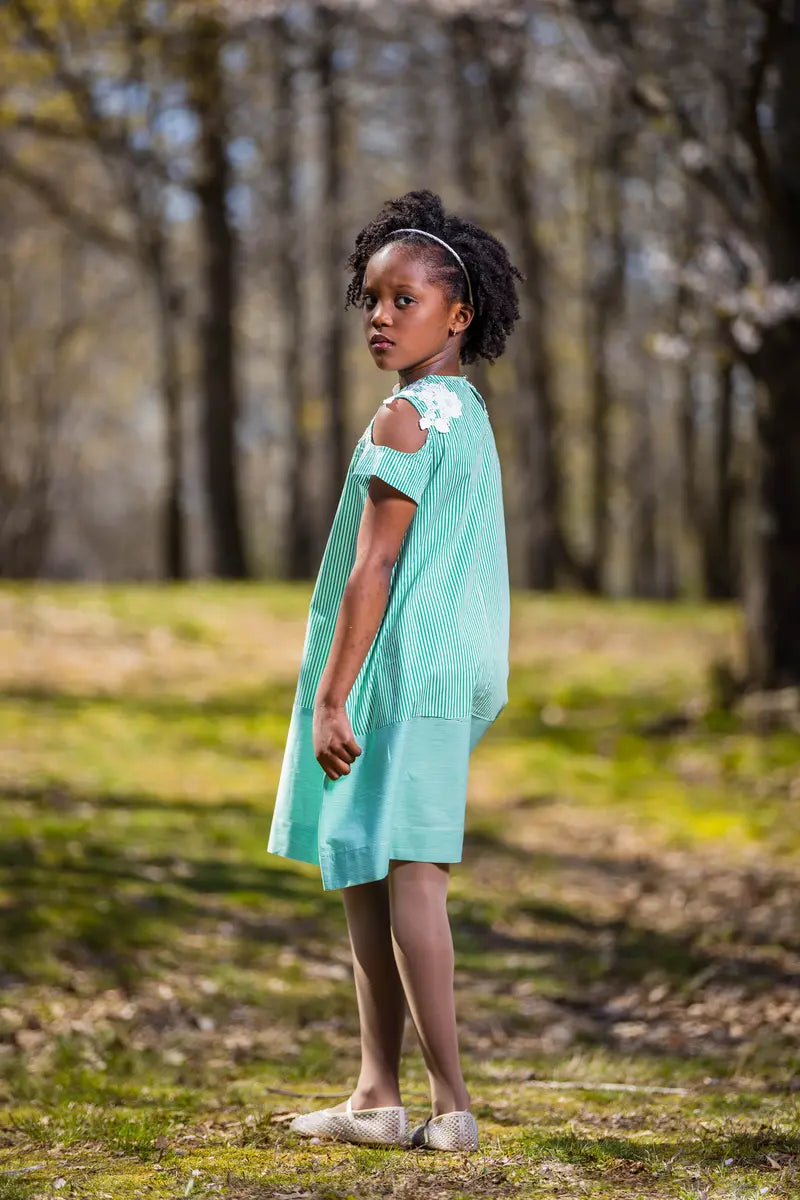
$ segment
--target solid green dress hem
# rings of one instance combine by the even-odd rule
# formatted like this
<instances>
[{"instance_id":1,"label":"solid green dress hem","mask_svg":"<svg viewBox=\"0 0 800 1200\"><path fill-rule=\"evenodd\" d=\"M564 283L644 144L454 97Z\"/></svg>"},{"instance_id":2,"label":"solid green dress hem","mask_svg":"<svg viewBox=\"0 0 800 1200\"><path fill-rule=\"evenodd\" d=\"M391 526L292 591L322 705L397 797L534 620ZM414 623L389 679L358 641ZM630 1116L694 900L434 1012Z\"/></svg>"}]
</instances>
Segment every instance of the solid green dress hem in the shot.
<instances>
[{"instance_id":1,"label":"solid green dress hem","mask_svg":"<svg viewBox=\"0 0 800 1200\"><path fill-rule=\"evenodd\" d=\"M469 754L492 722L479 716L460 719L421 717L372 730L360 739L362 753L352 764L350 773L335 781L328 778L314 757L312 733L313 711L295 706L292 714L283 771L268 843L269 851L284 857L320 866L323 889L331 890L385 878L391 859L433 862L460 862L462 856Z\"/></svg>"}]
</instances>

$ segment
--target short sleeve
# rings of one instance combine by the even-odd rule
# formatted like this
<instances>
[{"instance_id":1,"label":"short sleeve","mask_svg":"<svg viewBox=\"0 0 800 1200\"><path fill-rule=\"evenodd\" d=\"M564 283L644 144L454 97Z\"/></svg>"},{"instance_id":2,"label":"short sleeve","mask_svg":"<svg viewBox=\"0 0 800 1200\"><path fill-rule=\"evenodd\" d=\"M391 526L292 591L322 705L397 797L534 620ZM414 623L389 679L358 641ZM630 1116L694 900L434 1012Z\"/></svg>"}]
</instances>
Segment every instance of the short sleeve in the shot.
<instances>
[{"instance_id":1,"label":"short sleeve","mask_svg":"<svg viewBox=\"0 0 800 1200\"><path fill-rule=\"evenodd\" d=\"M368 481L371 476L376 476L419 504L431 477L432 467L432 440L429 435L419 450L408 452L400 451L386 445L376 445L371 441L371 425L364 438L363 451L354 468L354 473L359 477Z\"/></svg>"}]
</instances>

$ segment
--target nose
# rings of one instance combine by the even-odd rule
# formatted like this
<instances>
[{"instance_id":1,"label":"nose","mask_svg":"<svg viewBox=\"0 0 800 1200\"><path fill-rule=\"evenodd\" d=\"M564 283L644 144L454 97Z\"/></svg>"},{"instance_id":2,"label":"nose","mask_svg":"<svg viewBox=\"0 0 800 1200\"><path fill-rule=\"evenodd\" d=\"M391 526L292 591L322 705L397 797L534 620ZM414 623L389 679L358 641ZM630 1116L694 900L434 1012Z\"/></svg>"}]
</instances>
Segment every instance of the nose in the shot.
<instances>
[{"instance_id":1,"label":"nose","mask_svg":"<svg viewBox=\"0 0 800 1200\"><path fill-rule=\"evenodd\" d=\"M391 323L388 313L382 306L379 301L376 304L370 315L370 323L375 329L379 329L384 326Z\"/></svg>"}]
</instances>

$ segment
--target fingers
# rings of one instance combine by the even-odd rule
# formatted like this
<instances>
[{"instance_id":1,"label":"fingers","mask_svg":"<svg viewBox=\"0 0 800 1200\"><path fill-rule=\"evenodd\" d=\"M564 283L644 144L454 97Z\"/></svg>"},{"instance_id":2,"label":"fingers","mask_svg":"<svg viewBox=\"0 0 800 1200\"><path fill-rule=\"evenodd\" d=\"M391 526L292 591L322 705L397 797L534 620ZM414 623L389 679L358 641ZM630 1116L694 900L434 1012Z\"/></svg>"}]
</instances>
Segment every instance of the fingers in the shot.
<instances>
[{"instance_id":1,"label":"fingers","mask_svg":"<svg viewBox=\"0 0 800 1200\"><path fill-rule=\"evenodd\" d=\"M342 776L350 773L350 767L344 759L338 758L331 755L320 756L318 760L328 778L335 780Z\"/></svg>"},{"instance_id":2,"label":"fingers","mask_svg":"<svg viewBox=\"0 0 800 1200\"><path fill-rule=\"evenodd\" d=\"M349 760L351 762L355 760L353 759L361 754L361 748L357 743L353 736L343 743L343 749L349 752L351 756Z\"/></svg>"},{"instance_id":3,"label":"fingers","mask_svg":"<svg viewBox=\"0 0 800 1200\"><path fill-rule=\"evenodd\" d=\"M330 748L327 752L319 756L318 761L328 777L334 780L342 776L350 773L350 766L361 753L361 747L351 738L335 748Z\"/></svg>"},{"instance_id":4,"label":"fingers","mask_svg":"<svg viewBox=\"0 0 800 1200\"><path fill-rule=\"evenodd\" d=\"M350 774L350 767L345 764L340 760L333 760L329 759L324 761L320 760L320 764L328 778L332 780L338 780L342 775Z\"/></svg>"},{"instance_id":5,"label":"fingers","mask_svg":"<svg viewBox=\"0 0 800 1200\"><path fill-rule=\"evenodd\" d=\"M350 772L350 766L362 752L356 740L345 710L331 711L323 707L315 707L313 738L316 759L329 779L335 780Z\"/></svg>"}]
</instances>

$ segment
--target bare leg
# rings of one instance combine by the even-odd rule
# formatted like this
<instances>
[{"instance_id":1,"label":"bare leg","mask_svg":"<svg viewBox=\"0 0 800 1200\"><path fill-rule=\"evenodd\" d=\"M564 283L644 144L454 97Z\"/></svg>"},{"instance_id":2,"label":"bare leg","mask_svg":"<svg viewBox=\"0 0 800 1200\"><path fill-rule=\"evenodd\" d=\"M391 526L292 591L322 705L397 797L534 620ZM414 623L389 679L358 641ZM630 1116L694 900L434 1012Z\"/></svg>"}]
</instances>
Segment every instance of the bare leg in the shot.
<instances>
[{"instance_id":1,"label":"bare leg","mask_svg":"<svg viewBox=\"0 0 800 1200\"><path fill-rule=\"evenodd\" d=\"M454 996L454 958L452 938L446 906L449 864L391 861L389 877L391 927L397 963L426 1064L430 1083L433 1115L470 1108L470 1099L460 1067Z\"/></svg>"},{"instance_id":2,"label":"bare leg","mask_svg":"<svg viewBox=\"0 0 800 1200\"><path fill-rule=\"evenodd\" d=\"M346 888L342 892L351 946L361 1033L361 1070L356 1087L351 1097L353 1110L400 1104L399 1070L406 1011L406 1002L393 951L390 924L388 878Z\"/></svg>"}]
</instances>

